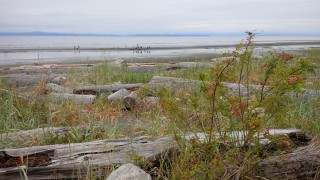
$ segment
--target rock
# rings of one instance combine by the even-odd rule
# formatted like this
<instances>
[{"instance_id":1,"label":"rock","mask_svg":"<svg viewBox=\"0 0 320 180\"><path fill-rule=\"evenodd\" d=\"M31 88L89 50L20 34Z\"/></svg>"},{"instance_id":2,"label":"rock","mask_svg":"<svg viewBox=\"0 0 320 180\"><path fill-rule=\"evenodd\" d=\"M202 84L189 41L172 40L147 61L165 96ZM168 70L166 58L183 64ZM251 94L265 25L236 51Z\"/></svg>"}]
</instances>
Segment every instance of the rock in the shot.
<instances>
[{"instance_id":1,"label":"rock","mask_svg":"<svg viewBox=\"0 0 320 180\"><path fill-rule=\"evenodd\" d=\"M62 85L66 82L67 78L63 76L59 76L54 78L50 81L55 84Z\"/></svg>"},{"instance_id":2,"label":"rock","mask_svg":"<svg viewBox=\"0 0 320 180\"><path fill-rule=\"evenodd\" d=\"M114 61L107 63L111 66L116 67L127 67L127 62L125 60L121 59L118 59Z\"/></svg>"},{"instance_id":3,"label":"rock","mask_svg":"<svg viewBox=\"0 0 320 180\"><path fill-rule=\"evenodd\" d=\"M133 93L131 93L131 94L125 97L124 100L124 105L127 110L131 110L135 105L137 105L140 100L139 99L137 95Z\"/></svg>"},{"instance_id":4,"label":"rock","mask_svg":"<svg viewBox=\"0 0 320 180\"><path fill-rule=\"evenodd\" d=\"M151 97L147 97L146 96L145 101L150 104L155 104L159 102L160 100L160 98L158 97L149 96Z\"/></svg>"},{"instance_id":5,"label":"rock","mask_svg":"<svg viewBox=\"0 0 320 180\"><path fill-rule=\"evenodd\" d=\"M68 93L72 94L73 90L66 87L64 87L54 83L49 83L48 86L51 91L51 92L58 93Z\"/></svg>"},{"instance_id":6,"label":"rock","mask_svg":"<svg viewBox=\"0 0 320 180\"><path fill-rule=\"evenodd\" d=\"M114 93L110 94L107 98L108 100L114 102L123 100L125 97L129 95L129 92L125 89L121 89L119 90Z\"/></svg>"},{"instance_id":7,"label":"rock","mask_svg":"<svg viewBox=\"0 0 320 180\"><path fill-rule=\"evenodd\" d=\"M151 180L151 176L138 167L130 163L128 163L119 167L119 168L115 170L108 176L106 180Z\"/></svg>"}]
</instances>

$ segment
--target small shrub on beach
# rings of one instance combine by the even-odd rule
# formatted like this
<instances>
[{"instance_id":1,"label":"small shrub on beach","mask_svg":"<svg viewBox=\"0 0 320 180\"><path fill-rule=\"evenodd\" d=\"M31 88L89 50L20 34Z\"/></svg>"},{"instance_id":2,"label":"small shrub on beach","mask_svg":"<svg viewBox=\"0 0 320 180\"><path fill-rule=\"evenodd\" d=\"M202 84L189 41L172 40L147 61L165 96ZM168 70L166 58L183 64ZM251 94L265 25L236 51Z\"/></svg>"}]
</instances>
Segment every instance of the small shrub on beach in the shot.
<instances>
[{"instance_id":1,"label":"small shrub on beach","mask_svg":"<svg viewBox=\"0 0 320 180\"><path fill-rule=\"evenodd\" d=\"M237 179L251 176L255 174L253 168L261 156L258 139L254 134L268 128L270 121L277 122L286 117L285 115L289 107L286 101L288 94L299 91L306 81L308 73L313 72L315 66L307 59L284 53L280 54L270 52L261 59L260 66L256 67L259 71L259 77L251 78L257 75L253 73L252 66L256 65L252 58L254 43L253 44L254 33L248 33L248 39L243 43L232 53L232 57L224 61L220 61L213 65L209 71L201 74L202 87L201 89L202 97L205 97L205 101L198 96L196 101L201 101L200 110L205 113L195 112L206 115L201 117L199 125L207 136L203 142L195 138L196 143L191 143L190 147L186 145L183 150L182 155L174 168L173 177L180 179L201 177L201 179L222 179L227 177ZM194 124L189 121L190 117L186 111L182 108L186 106L177 105L173 97L165 100L164 106L169 114L175 114L174 119L179 119L186 125L186 131L194 132ZM236 92L228 92L224 80L230 80L230 76L234 79ZM241 137L227 136L228 132L236 132L240 132ZM219 149L220 143L227 144L231 147L223 150Z\"/></svg>"}]
</instances>

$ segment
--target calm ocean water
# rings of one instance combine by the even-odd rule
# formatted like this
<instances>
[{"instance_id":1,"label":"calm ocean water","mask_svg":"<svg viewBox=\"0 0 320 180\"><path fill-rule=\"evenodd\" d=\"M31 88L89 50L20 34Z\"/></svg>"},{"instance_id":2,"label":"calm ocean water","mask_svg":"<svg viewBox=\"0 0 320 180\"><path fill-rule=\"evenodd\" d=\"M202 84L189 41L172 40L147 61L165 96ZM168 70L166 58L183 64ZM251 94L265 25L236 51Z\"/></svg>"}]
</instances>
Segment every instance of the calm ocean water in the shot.
<instances>
[{"instance_id":1,"label":"calm ocean water","mask_svg":"<svg viewBox=\"0 0 320 180\"><path fill-rule=\"evenodd\" d=\"M86 61L89 63L94 60L118 58L144 58L162 56L175 56L183 54L206 53L218 53L222 51L222 49L206 49L202 48L192 49L176 49L144 51L123 50L119 51L115 50L111 51L110 50L104 51L98 50L82 51L81 49L90 48L94 49L105 48L134 48L137 46L157 48L155 47L178 47L199 46L232 45L240 42L245 36L220 37L210 36L202 36L192 37L188 36L179 37L163 36L159 37L127 36L0 36L0 65L12 65L38 63L55 63L79 61ZM315 37L311 36L301 37L303 36L257 36L254 40L258 43L298 42L313 41L320 41L320 36ZM81 50L74 50L74 47L80 47ZM38 50L36 49L48 49L48 51Z\"/></svg>"}]
</instances>

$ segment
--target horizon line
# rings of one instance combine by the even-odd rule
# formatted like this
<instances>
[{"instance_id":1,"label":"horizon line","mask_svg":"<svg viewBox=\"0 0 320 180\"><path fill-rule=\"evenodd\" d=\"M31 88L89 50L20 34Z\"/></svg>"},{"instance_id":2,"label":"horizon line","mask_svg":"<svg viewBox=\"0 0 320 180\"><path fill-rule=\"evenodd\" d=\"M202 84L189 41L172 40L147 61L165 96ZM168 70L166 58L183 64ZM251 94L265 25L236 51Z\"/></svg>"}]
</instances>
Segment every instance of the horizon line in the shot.
<instances>
[{"instance_id":1,"label":"horizon line","mask_svg":"<svg viewBox=\"0 0 320 180\"><path fill-rule=\"evenodd\" d=\"M50 32L36 31L33 31L29 32L0 32L0 36L15 36L13 35L20 36L239 36L247 34L244 32L232 32L224 33L220 32L206 33L143 33L123 34L111 34L91 33L69 33L65 32L61 33L57 32ZM267 33L262 32L258 33L255 33L259 36L320 36L320 34L318 33L300 33L280 32L273 32Z\"/></svg>"}]
</instances>

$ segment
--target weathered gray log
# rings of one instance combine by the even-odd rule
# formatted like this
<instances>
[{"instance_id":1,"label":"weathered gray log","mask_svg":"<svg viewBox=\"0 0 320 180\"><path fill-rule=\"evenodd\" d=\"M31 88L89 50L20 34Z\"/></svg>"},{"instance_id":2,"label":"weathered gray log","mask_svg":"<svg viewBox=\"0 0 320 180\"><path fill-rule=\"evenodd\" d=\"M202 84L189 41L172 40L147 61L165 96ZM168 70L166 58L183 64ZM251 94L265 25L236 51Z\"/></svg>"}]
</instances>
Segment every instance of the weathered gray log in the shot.
<instances>
[{"instance_id":1,"label":"weathered gray log","mask_svg":"<svg viewBox=\"0 0 320 180\"><path fill-rule=\"evenodd\" d=\"M320 90L303 89L302 89L301 88L301 92L295 93L290 93L290 95L288 96L295 97L293 96L298 97L300 97L301 100L305 102L306 101L313 98L318 98L316 97L320 98Z\"/></svg>"},{"instance_id":2,"label":"weathered gray log","mask_svg":"<svg viewBox=\"0 0 320 180\"><path fill-rule=\"evenodd\" d=\"M186 87L190 87L189 84L192 83L200 83L200 81L192 80L188 79L176 78L160 76L156 76L152 78L152 79L149 83L145 84L141 83L133 84L115 84L96 86L84 86L75 88L73 91L74 94L93 94L108 93L112 93L117 91L121 89L134 90L139 88L144 85L152 89L158 90L165 86L172 88Z\"/></svg>"},{"instance_id":3,"label":"weathered gray log","mask_svg":"<svg viewBox=\"0 0 320 180\"><path fill-rule=\"evenodd\" d=\"M59 85L63 85L67 80L67 78L63 76L59 76L54 78L51 80L51 84L52 83Z\"/></svg>"},{"instance_id":4,"label":"weathered gray log","mask_svg":"<svg viewBox=\"0 0 320 180\"><path fill-rule=\"evenodd\" d=\"M166 85L164 84L171 85L175 86L174 85L183 87L182 83L183 84L187 84L190 86L195 86L200 85L201 81L188 79L170 77L160 76L154 76L149 83L149 86L152 86L152 84L158 84ZM228 88L231 90L231 94L237 96L240 92L240 96L246 96L252 93L253 90L260 91L262 91L262 85L256 85L252 84L247 88L245 85L236 83L222 82L223 86ZM305 101L311 98L318 97L320 96L320 90L302 89L301 92L295 93L294 92L286 94L290 97L296 96L300 96L303 101ZM269 87L270 86L264 86L263 92L268 94L272 94L272 92L267 92Z\"/></svg>"},{"instance_id":5,"label":"weathered gray log","mask_svg":"<svg viewBox=\"0 0 320 180\"><path fill-rule=\"evenodd\" d=\"M37 140L41 145L42 141L44 144L46 140L50 139L54 139L58 141L63 140L74 134L78 134L80 136L87 136L93 134L99 133L103 133L107 131L111 128L116 128L120 132L127 132L133 128L135 124L135 122L131 120L125 119L117 119L113 121L105 122L101 125L102 124L95 124L88 126L84 126L62 127L54 127L40 128L29 130L19 131L15 132L11 132L0 134L0 149L5 148L10 148L27 147L32 146Z\"/></svg>"},{"instance_id":6,"label":"weathered gray log","mask_svg":"<svg viewBox=\"0 0 320 180\"><path fill-rule=\"evenodd\" d=\"M248 96L246 95L250 94L250 92L249 88L248 88L242 84L232 83L223 82L223 84L222 82L223 86L229 88L231 91L232 95L236 95L235 96L239 95L240 92L240 96Z\"/></svg>"},{"instance_id":7,"label":"weathered gray log","mask_svg":"<svg viewBox=\"0 0 320 180\"><path fill-rule=\"evenodd\" d=\"M19 74L10 74L2 76L0 76L0 79L3 79L7 81L8 85L13 86L25 86L38 84L39 82L43 82L47 83L49 80L49 76L46 74L28 74L23 73Z\"/></svg>"},{"instance_id":8,"label":"weathered gray log","mask_svg":"<svg viewBox=\"0 0 320 180\"><path fill-rule=\"evenodd\" d=\"M179 62L174 64L170 64L168 65L163 67L162 70L169 70L184 69L199 68L203 69L204 68L209 68L213 65L212 64L201 62Z\"/></svg>"},{"instance_id":9,"label":"weathered gray log","mask_svg":"<svg viewBox=\"0 0 320 180\"><path fill-rule=\"evenodd\" d=\"M135 84L114 84L98 86L89 86L77 87L72 91L76 94L90 94L111 93L117 91L124 88L130 90L134 90L139 88L144 85L156 91L160 90L161 88L165 86L172 89L176 90L180 88L195 88L200 87L201 81L181 78L168 77L162 76L154 76L149 83L145 84L141 83ZM252 85L248 88L242 84L234 83L222 82L223 86L231 90L231 95L238 96L240 91L240 96L246 96L252 93L253 90L262 91L262 85ZM319 96L320 92L319 90L313 90L303 89L300 96L306 99ZM262 92L266 93L269 87L265 86ZM288 93L288 96L295 96L297 93ZM268 92L269 94L273 92Z\"/></svg>"},{"instance_id":10,"label":"weathered gray log","mask_svg":"<svg viewBox=\"0 0 320 180\"><path fill-rule=\"evenodd\" d=\"M87 170L89 166L96 171L118 164L122 164L131 162L130 155L139 156L147 159L151 161L155 160L159 156L164 155L173 148L177 146L175 141L169 137L152 138L148 137L137 137L139 138L127 139L105 140L92 142L72 144L58 145L40 146L27 148L13 149L6 149L0 150L0 179L9 179L20 178L19 171L20 173L19 167L16 165L21 163L20 156L23 156L28 167L28 174L29 179L77 178L85 177L88 172Z\"/></svg>"},{"instance_id":11,"label":"weathered gray log","mask_svg":"<svg viewBox=\"0 0 320 180\"><path fill-rule=\"evenodd\" d=\"M129 163L122 165L111 173L107 178L106 180L151 180L151 176L144 171L138 167L130 163Z\"/></svg>"},{"instance_id":12,"label":"weathered gray log","mask_svg":"<svg viewBox=\"0 0 320 180\"><path fill-rule=\"evenodd\" d=\"M284 135L288 137L288 139L290 139L294 145L299 146L303 146L307 144L311 139L311 137L303 131L298 129L270 129L268 133L268 135L273 136L280 135ZM243 144L244 137L248 135L248 131L231 131L233 132L229 132L225 133L226 136L232 139L236 143L235 145L241 147ZM183 137L187 139L192 139L196 138L197 139L201 142L203 142L207 140L207 135L203 133L188 133L183 136ZM254 137L257 137L262 145L267 145L271 142L266 136L266 135L261 132L254 134ZM219 137L219 134L215 134L215 137Z\"/></svg>"},{"instance_id":13,"label":"weathered gray log","mask_svg":"<svg viewBox=\"0 0 320 180\"><path fill-rule=\"evenodd\" d=\"M94 101L96 97L95 95L80 95L76 94L62 93L52 93L50 94L51 100L55 103L61 103L67 101L72 102L79 105L80 104L92 104Z\"/></svg>"},{"instance_id":14,"label":"weathered gray log","mask_svg":"<svg viewBox=\"0 0 320 180\"><path fill-rule=\"evenodd\" d=\"M131 139L113 139L82 143L78 143L58 145L38 146L26 148L12 149L0 149L0 179L5 179L20 178L18 165L26 165L28 168L27 174L30 179L42 179L65 178L79 178L83 177L88 173L87 168L92 167L91 169L98 171L117 164L122 164L131 162L130 155L137 156L152 161L156 160L160 156L166 156L169 151L177 149L177 143L172 137L160 137L156 138L146 137L139 137ZM290 137L294 137L303 132L296 129L291 129L289 130L270 130L270 134L274 135L285 134ZM199 138L200 142L206 140L206 135L202 133L193 133L182 136L189 141L192 138ZM236 132L232 132L229 136L236 137L242 133ZM23 156L24 162L29 164L22 164L21 160L21 156Z\"/></svg>"},{"instance_id":15,"label":"weathered gray log","mask_svg":"<svg viewBox=\"0 0 320 180\"><path fill-rule=\"evenodd\" d=\"M259 164L259 168L262 173L262 176L266 178L271 180L284 179L320 179L319 173L320 165L320 141L318 140L314 142L307 146L298 148L291 153L278 156L265 159Z\"/></svg>"},{"instance_id":16,"label":"weathered gray log","mask_svg":"<svg viewBox=\"0 0 320 180\"><path fill-rule=\"evenodd\" d=\"M8 97L12 96L25 100L29 100L31 99L26 96L22 94L14 92L4 89L0 89L0 95Z\"/></svg>"},{"instance_id":17,"label":"weathered gray log","mask_svg":"<svg viewBox=\"0 0 320 180\"><path fill-rule=\"evenodd\" d=\"M124 89L133 90L137 89L144 85L145 85L153 90L158 91L163 87L165 86L172 89L186 88L195 88L200 87L201 81L188 79L170 77L160 76L154 76L150 81L149 83L145 84L141 83L135 84L114 84L98 86L84 86L75 88L73 91L74 94L90 94L111 93L117 91L124 88ZM238 95L239 89L239 85L236 83L223 83L224 86L230 88L232 91L233 95ZM249 90L244 85L240 84L240 89L241 95L245 95L247 94Z\"/></svg>"},{"instance_id":18,"label":"weathered gray log","mask_svg":"<svg viewBox=\"0 0 320 180\"><path fill-rule=\"evenodd\" d=\"M107 98L109 101L116 102L122 101L125 97L129 95L129 92L125 89L121 89L119 90L114 93L110 94Z\"/></svg>"},{"instance_id":19,"label":"weathered gray log","mask_svg":"<svg viewBox=\"0 0 320 180\"><path fill-rule=\"evenodd\" d=\"M200 81L195 80L180 78L169 77L163 76L155 76L150 80L149 84L154 84L165 83L169 84L182 83L194 83L198 84L202 82Z\"/></svg>"},{"instance_id":20,"label":"weathered gray log","mask_svg":"<svg viewBox=\"0 0 320 180\"><path fill-rule=\"evenodd\" d=\"M23 146L28 143L36 141L46 137L58 137L60 138L64 136L69 132L70 132L71 128L63 127L52 127L48 128L39 128L30 130L7 133L0 134L0 148L6 148L3 146L5 146L9 145L10 147Z\"/></svg>"},{"instance_id":21,"label":"weathered gray log","mask_svg":"<svg viewBox=\"0 0 320 180\"><path fill-rule=\"evenodd\" d=\"M114 84L95 86L83 86L75 88L73 91L74 94L94 94L109 93L107 94L115 92L121 89L133 90L138 89L141 85L142 87L143 83L138 83L134 84Z\"/></svg>"},{"instance_id":22,"label":"weathered gray log","mask_svg":"<svg viewBox=\"0 0 320 180\"><path fill-rule=\"evenodd\" d=\"M134 72L150 72L159 70L164 71L182 69L199 68L203 69L204 68L208 68L212 66L213 65L209 63L199 62L180 62L176 63L164 63L160 64L154 63L134 64L128 66L128 69Z\"/></svg>"},{"instance_id":23,"label":"weathered gray log","mask_svg":"<svg viewBox=\"0 0 320 180\"><path fill-rule=\"evenodd\" d=\"M172 88L177 88L188 87L190 88L199 87L201 83L201 81L188 79L180 78L169 77L161 76L154 76L149 83L148 86L151 87L158 89L159 89L159 87L166 85L171 87ZM222 82L222 84L225 88L226 87L231 90L231 93L236 96L237 95L239 95L239 91L241 96L245 96L249 94L250 92L249 88L247 88L242 84L232 83Z\"/></svg>"}]
</instances>

